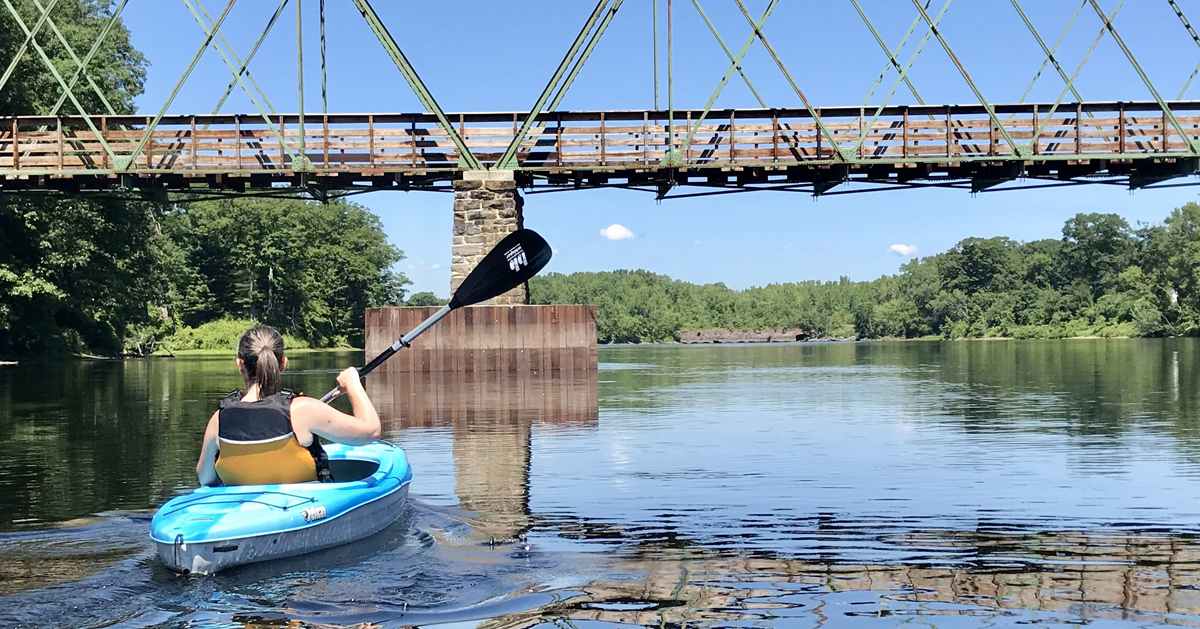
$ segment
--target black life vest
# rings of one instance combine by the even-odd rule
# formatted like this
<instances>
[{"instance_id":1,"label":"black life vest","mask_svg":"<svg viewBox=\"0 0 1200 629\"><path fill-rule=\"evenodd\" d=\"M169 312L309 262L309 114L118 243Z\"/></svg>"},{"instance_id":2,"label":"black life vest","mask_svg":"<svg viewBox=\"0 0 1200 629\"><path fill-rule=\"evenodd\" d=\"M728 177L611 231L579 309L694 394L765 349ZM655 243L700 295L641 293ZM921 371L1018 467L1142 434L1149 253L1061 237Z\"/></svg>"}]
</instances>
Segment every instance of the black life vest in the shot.
<instances>
[{"instance_id":1,"label":"black life vest","mask_svg":"<svg viewBox=\"0 0 1200 629\"><path fill-rule=\"evenodd\" d=\"M223 483L233 485L295 483L316 480L331 482L328 460L317 435L312 435L312 443L306 447L299 444L291 424L290 406L296 394L285 390L256 401L244 402L240 391L235 391L220 402L218 418L219 449L216 470Z\"/></svg>"}]
</instances>

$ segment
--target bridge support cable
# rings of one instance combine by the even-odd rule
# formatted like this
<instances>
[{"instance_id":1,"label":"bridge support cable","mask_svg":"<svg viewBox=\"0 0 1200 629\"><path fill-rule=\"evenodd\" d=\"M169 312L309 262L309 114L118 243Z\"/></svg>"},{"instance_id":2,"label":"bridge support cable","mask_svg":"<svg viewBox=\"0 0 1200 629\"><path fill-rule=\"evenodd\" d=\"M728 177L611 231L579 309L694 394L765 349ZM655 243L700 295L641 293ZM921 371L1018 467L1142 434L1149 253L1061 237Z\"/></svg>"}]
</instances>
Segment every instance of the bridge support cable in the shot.
<instances>
[{"instance_id":1,"label":"bridge support cable","mask_svg":"<svg viewBox=\"0 0 1200 629\"><path fill-rule=\"evenodd\" d=\"M804 104L805 108L813 119L816 126L821 134L830 142L830 146L839 161L845 162L850 161L843 153L841 148L829 129L822 121L820 115L812 106L806 95L802 91L781 59L754 20L742 0L735 0L739 9L752 28L755 35L761 42L776 64L792 89Z\"/></svg>"},{"instance_id":2,"label":"bridge support cable","mask_svg":"<svg viewBox=\"0 0 1200 629\"><path fill-rule=\"evenodd\" d=\"M658 0L651 0L652 50L652 62L653 108L655 111L659 110L658 65L658 25L657 27Z\"/></svg>"},{"instance_id":3,"label":"bridge support cable","mask_svg":"<svg viewBox=\"0 0 1200 629\"><path fill-rule=\"evenodd\" d=\"M179 92L198 64L204 53L213 41L237 0L227 0L224 8L216 20L211 29L205 29L206 36L194 54L189 64L179 78L158 112L147 126L131 154L125 158L125 163L118 165L117 170L124 171L131 168L139 155L143 152L153 133L173 103Z\"/></svg>"},{"instance_id":4,"label":"bridge support cable","mask_svg":"<svg viewBox=\"0 0 1200 629\"><path fill-rule=\"evenodd\" d=\"M19 28L26 34L30 44L61 87L89 128L97 138L110 162L115 159L115 153L101 132L95 125L87 112L61 75L46 52L33 36L34 32L30 30L21 16L10 0L3 0L6 7L12 15ZM43 13L42 18L38 23L43 23L49 19L48 13ZM17 144L15 136L13 142L14 148ZM14 119L14 136L16 124Z\"/></svg>"},{"instance_id":5,"label":"bridge support cable","mask_svg":"<svg viewBox=\"0 0 1200 629\"><path fill-rule=\"evenodd\" d=\"M735 71L739 74L756 100L763 109L770 109L748 78L741 63L757 37L752 30L745 43L736 55L731 52L715 26L708 17L698 0L691 0L694 6L729 60L730 64L710 95L702 111L693 124L689 127L684 146L690 149L696 134ZM778 4L778 0L770 0L762 15L755 24L761 28ZM689 154L690 150L685 152L685 156Z\"/></svg>"},{"instance_id":6,"label":"bridge support cable","mask_svg":"<svg viewBox=\"0 0 1200 629\"><path fill-rule=\"evenodd\" d=\"M1180 20L1183 26L1193 41L1200 48L1200 36L1193 27L1181 8L1175 0L1167 0L1167 2ZM1200 71L1200 63L1197 63L1177 95L1176 100L1182 100L1194 79Z\"/></svg>"},{"instance_id":7,"label":"bridge support cable","mask_svg":"<svg viewBox=\"0 0 1200 629\"><path fill-rule=\"evenodd\" d=\"M326 9L325 11L326 0L319 0L319 28L320 50L321 84L322 110L323 115L327 117L328 112L327 83L326 26Z\"/></svg>"},{"instance_id":8,"label":"bridge support cable","mask_svg":"<svg viewBox=\"0 0 1200 629\"><path fill-rule=\"evenodd\" d=\"M1023 151L1015 142L997 116L994 109L984 96L966 69L953 51L935 23L931 20L928 14L922 6L919 0L911 0L914 6L929 26L931 31L962 76L987 112L992 124L996 126L1006 142L1012 150L1015 157L1023 157Z\"/></svg>"},{"instance_id":9,"label":"bridge support cable","mask_svg":"<svg viewBox=\"0 0 1200 629\"><path fill-rule=\"evenodd\" d=\"M567 71L567 67L574 61L587 37L609 4L609 0L598 0L595 7L535 102L503 154L494 167L498 169L510 169L515 166L518 151L550 97ZM570 87L568 82L563 89Z\"/></svg>"},{"instance_id":10,"label":"bridge support cable","mask_svg":"<svg viewBox=\"0 0 1200 629\"><path fill-rule=\"evenodd\" d=\"M675 149L675 138L674 121L675 113L673 101L673 0L666 0L667 24L666 23L667 105L668 113L667 128L668 142L665 154L667 163L671 165L675 164L677 160L677 153Z\"/></svg>"},{"instance_id":11,"label":"bridge support cable","mask_svg":"<svg viewBox=\"0 0 1200 629\"><path fill-rule=\"evenodd\" d=\"M898 64L894 54L886 48L873 25L856 0L852 0L864 21L876 35L876 39L889 57L891 64L895 65L898 75L891 85L882 102L877 105L869 120L863 122L860 115L860 128L858 137L852 150L854 155L861 155L863 147L884 109L889 106L901 82L905 82L918 100L920 104L924 102L908 78L908 74L930 39L932 31L927 28L909 58L908 62L902 66ZM902 50L913 33L917 25L921 23L921 16L917 15L909 29L902 38L896 49L897 53ZM877 79L877 83L868 92L861 109L865 111L871 97L883 79L889 66L885 66ZM933 21L935 25L940 23L950 8L953 0L945 0ZM930 0L926 0L926 9L931 4ZM930 114L928 119L933 120L934 116Z\"/></svg>"},{"instance_id":12,"label":"bridge support cable","mask_svg":"<svg viewBox=\"0 0 1200 629\"><path fill-rule=\"evenodd\" d=\"M294 157L292 161L292 171L309 170L306 146L304 87L303 38L302 8L303 4L302 0L296 0L296 55L297 77L299 153L299 165Z\"/></svg>"},{"instance_id":13,"label":"bridge support cable","mask_svg":"<svg viewBox=\"0 0 1200 629\"><path fill-rule=\"evenodd\" d=\"M210 37L210 45L217 53L233 77L233 81L237 83L250 101L255 106L268 129L279 138L280 146L287 147L294 165L297 157L294 147L288 143L282 129L274 121L279 116L263 89L259 85L248 68L249 60L242 62L230 43L215 29L210 28L211 17L205 8L202 0L182 0L201 30ZM246 85L247 81L254 89L253 93ZM272 26L275 21L270 21L268 27Z\"/></svg>"},{"instance_id":14,"label":"bridge support cable","mask_svg":"<svg viewBox=\"0 0 1200 629\"><path fill-rule=\"evenodd\" d=\"M49 4L40 14L32 30L21 26L26 35L25 39L0 77L0 92L4 88L18 65L27 53L30 45L34 43L35 36L45 25L49 19L50 13L60 0L50 0ZM17 23L24 24L19 15L10 5L9 10L14 13Z\"/></svg>"},{"instance_id":15,"label":"bridge support cable","mask_svg":"<svg viewBox=\"0 0 1200 629\"><path fill-rule=\"evenodd\" d=\"M463 138L446 117L444 112L405 55L374 9L369 0L353 0L356 7L379 41L424 107L434 114L439 124L455 146L461 163L469 170L481 170L483 167L467 146Z\"/></svg>"},{"instance_id":16,"label":"bridge support cable","mask_svg":"<svg viewBox=\"0 0 1200 629\"><path fill-rule=\"evenodd\" d=\"M1106 16L1096 0L1089 0L1091 5L1116 43L1121 49L1162 110L1163 113L1167 118L1186 144L1190 153L1195 154L1200 153L1195 143L1184 129L1168 105L1161 96L1144 70L1115 28L1111 20ZM1167 130L1162 128L1164 148L1168 146L1168 139Z\"/></svg>"}]
</instances>

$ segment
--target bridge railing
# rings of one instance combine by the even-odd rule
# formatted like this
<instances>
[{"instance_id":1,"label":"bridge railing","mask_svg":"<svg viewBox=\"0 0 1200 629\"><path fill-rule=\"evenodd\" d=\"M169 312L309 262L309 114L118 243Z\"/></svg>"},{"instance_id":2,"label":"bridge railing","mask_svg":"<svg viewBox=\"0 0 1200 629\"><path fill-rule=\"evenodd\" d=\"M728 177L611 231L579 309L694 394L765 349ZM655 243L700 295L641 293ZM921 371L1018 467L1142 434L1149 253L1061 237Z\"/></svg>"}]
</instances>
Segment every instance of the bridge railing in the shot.
<instances>
[{"instance_id":1,"label":"bridge railing","mask_svg":"<svg viewBox=\"0 0 1200 629\"><path fill-rule=\"evenodd\" d=\"M819 109L820 126L806 110L713 110L701 123L699 111L678 110L671 122L664 111L556 112L542 115L518 151L519 169L544 172L652 170L666 166L692 168L788 166L809 163L905 163L1019 159L1034 160L1136 157L1189 154L1200 137L1200 101L1170 103L1179 129L1155 103L1086 103L1053 107L1045 104L997 105L998 126L979 105L891 107L877 111L855 107ZM281 174L303 169L327 174L350 173L364 176L458 170L458 154L448 135L430 114L338 114L306 116L301 134L299 116L198 115L165 117L147 138L148 119L137 116L98 116L90 119L95 131L80 117L0 117L0 176L103 174L126 172L135 174L228 175ZM474 155L485 165L494 165L514 138L522 113L451 113L450 119Z\"/></svg>"}]
</instances>

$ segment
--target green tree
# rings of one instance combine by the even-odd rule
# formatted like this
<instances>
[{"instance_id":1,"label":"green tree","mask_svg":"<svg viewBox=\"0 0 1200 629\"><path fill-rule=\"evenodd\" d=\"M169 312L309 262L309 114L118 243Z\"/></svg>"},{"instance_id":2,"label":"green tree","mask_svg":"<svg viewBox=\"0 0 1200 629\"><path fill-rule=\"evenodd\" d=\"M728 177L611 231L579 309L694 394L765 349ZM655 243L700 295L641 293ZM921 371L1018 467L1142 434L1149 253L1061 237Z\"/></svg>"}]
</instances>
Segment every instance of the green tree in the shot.
<instances>
[{"instance_id":1,"label":"green tree","mask_svg":"<svg viewBox=\"0 0 1200 629\"><path fill-rule=\"evenodd\" d=\"M0 204L0 352L28 353L59 349L116 352L129 329L161 320L162 310L155 307L164 282L156 255L166 247L158 223L158 208L147 204L61 198L9 198ZM142 92L146 61L133 47L125 25L117 23L86 70L117 113L133 113L134 99ZM0 115L47 115L63 91L31 47L0 94ZM110 18L108 2L81 0L61 0L51 13L55 23L81 57ZM6 12L0 23L0 58L6 66L25 38L16 21ZM68 78L77 68L64 47L46 29L37 39L61 75ZM98 96L81 81L75 91L88 113L105 113ZM15 7L31 29L38 14L32 0L16 0ZM78 114L68 102L62 113Z\"/></svg>"},{"instance_id":2,"label":"green tree","mask_svg":"<svg viewBox=\"0 0 1200 629\"><path fill-rule=\"evenodd\" d=\"M378 218L359 205L343 202L324 204L304 200L256 198L198 203L174 210L169 217L170 232L184 253L187 272L179 278L179 316L188 326L223 317L249 318L270 322L281 329L316 344L345 342L360 343L365 308L402 301L407 278L391 269L404 255L387 241Z\"/></svg>"}]
</instances>

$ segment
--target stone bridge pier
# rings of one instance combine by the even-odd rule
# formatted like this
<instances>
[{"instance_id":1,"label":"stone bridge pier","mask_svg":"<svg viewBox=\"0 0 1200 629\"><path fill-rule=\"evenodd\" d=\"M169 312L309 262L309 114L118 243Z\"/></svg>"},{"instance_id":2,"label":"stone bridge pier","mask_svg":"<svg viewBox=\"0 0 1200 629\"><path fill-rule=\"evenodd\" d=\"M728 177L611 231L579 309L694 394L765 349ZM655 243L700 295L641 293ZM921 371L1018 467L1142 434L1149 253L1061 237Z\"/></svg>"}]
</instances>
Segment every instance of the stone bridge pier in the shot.
<instances>
[{"instance_id":1,"label":"stone bridge pier","mask_svg":"<svg viewBox=\"0 0 1200 629\"><path fill-rule=\"evenodd\" d=\"M454 182L453 233L451 264L451 294L456 290L467 275L490 250L506 235L523 227L523 200L516 186L513 170L485 171L464 171L463 178ZM528 303L527 286L520 286L486 303L497 305L519 305Z\"/></svg>"}]
</instances>

